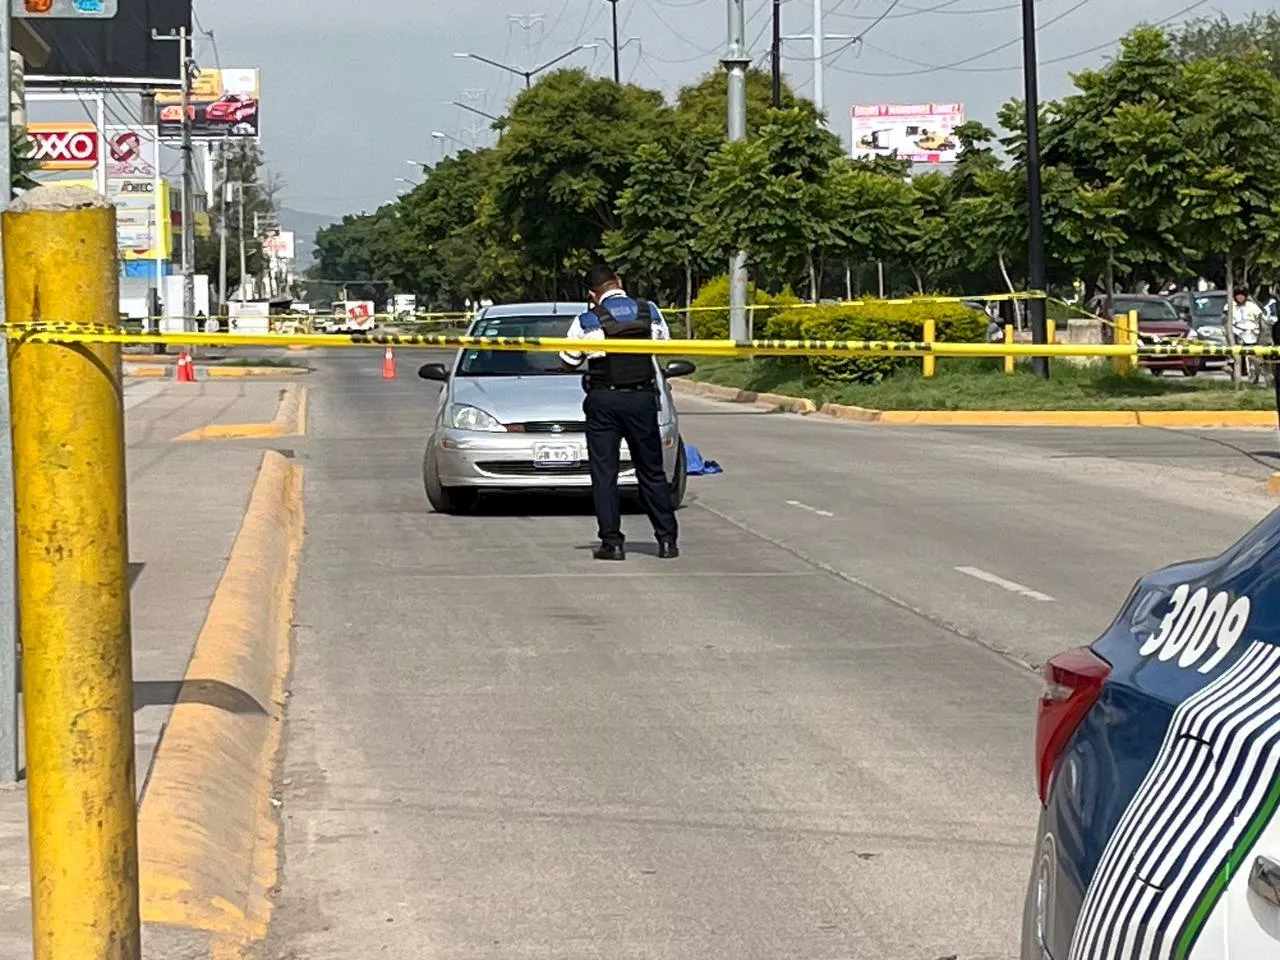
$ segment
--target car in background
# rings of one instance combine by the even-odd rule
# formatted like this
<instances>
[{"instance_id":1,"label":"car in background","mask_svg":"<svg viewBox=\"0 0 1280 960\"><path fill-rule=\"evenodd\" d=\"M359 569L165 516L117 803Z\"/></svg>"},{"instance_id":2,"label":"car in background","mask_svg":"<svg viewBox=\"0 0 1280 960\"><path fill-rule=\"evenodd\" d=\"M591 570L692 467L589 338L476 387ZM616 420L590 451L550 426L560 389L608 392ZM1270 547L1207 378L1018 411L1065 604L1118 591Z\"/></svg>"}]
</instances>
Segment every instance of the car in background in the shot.
<instances>
[{"instance_id":1,"label":"car in background","mask_svg":"<svg viewBox=\"0 0 1280 960\"><path fill-rule=\"evenodd\" d=\"M1140 343L1151 344L1188 339L1190 324L1181 318L1168 300L1159 296L1143 294L1115 294L1109 299L1104 295L1095 296L1087 305L1088 312L1111 322L1115 317L1136 311L1138 315L1138 337ZM1173 369L1180 370L1186 377L1195 376L1201 366L1199 357L1144 357L1139 361L1141 366L1156 374ZM1114 342L1114 326L1103 324L1103 342Z\"/></svg>"},{"instance_id":2,"label":"car in background","mask_svg":"<svg viewBox=\"0 0 1280 960\"><path fill-rule=\"evenodd\" d=\"M1280 957L1280 671L1280 511L1274 512L1218 557L1173 565L1140 579L1109 628L1092 645L1063 652L1047 663L1037 716L1035 769L1041 812L1022 929L1022 960L1174 960L1259 960Z\"/></svg>"},{"instance_id":3,"label":"car in background","mask_svg":"<svg viewBox=\"0 0 1280 960\"><path fill-rule=\"evenodd\" d=\"M427 363L420 368L418 376L445 384L424 454L423 475L427 498L436 512L453 513L472 510L481 491L548 491L591 487L585 440L582 370L567 371L558 353L469 349L460 350L451 363ZM470 337L565 337L573 320L589 308L586 303L528 303L485 307L469 327ZM677 508L686 494L687 468L677 413L667 379L694 373L694 364L681 359L663 364L653 357L665 470ZM624 442L619 479L622 489L636 488L636 477Z\"/></svg>"},{"instance_id":4,"label":"car in background","mask_svg":"<svg viewBox=\"0 0 1280 960\"><path fill-rule=\"evenodd\" d=\"M1213 346L1227 346L1227 341L1224 323L1229 296L1226 290L1183 291L1170 295L1168 299L1181 319L1189 325L1188 338ZM1203 358L1202 367L1217 366L1226 366L1228 362L1225 358Z\"/></svg>"}]
</instances>

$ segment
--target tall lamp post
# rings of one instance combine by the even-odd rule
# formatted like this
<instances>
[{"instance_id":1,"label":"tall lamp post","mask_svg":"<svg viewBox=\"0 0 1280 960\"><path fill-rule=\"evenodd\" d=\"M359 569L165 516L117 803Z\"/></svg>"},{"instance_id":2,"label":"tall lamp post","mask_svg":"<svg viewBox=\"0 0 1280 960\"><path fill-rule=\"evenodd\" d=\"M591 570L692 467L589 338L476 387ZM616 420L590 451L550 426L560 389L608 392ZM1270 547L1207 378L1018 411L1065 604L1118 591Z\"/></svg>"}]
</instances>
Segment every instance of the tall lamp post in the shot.
<instances>
[{"instance_id":1,"label":"tall lamp post","mask_svg":"<svg viewBox=\"0 0 1280 960\"><path fill-rule=\"evenodd\" d=\"M1046 276L1038 120L1039 108L1034 0L1022 0L1025 105L1028 224L1028 290L1034 295L1028 302L1028 311L1034 344L1047 343L1046 300L1036 295L1045 293ZM1050 373L1048 357L1033 357L1033 370L1037 376L1048 379Z\"/></svg>"},{"instance_id":2,"label":"tall lamp post","mask_svg":"<svg viewBox=\"0 0 1280 960\"><path fill-rule=\"evenodd\" d=\"M526 90L531 87L532 78L580 51L586 49L595 49L597 45L592 43L578 45L549 61L531 69L523 70L483 56L472 52L454 52L455 57L465 59L472 59L495 67L524 78Z\"/></svg>"}]
</instances>

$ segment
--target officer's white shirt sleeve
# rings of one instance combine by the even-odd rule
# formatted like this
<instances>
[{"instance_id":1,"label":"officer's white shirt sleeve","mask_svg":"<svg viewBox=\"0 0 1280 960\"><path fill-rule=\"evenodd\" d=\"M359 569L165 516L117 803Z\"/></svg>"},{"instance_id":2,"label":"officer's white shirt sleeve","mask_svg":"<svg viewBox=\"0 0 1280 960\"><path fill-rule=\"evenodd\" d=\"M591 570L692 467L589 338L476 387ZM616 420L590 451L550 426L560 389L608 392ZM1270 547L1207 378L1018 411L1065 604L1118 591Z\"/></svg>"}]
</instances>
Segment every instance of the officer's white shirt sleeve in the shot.
<instances>
[{"instance_id":1,"label":"officer's white shirt sleeve","mask_svg":"<svg viewBox=\"0 0 1280 960\"><path fill-rule=\"evenodd\" d=\"M603 330L598 328L588 331L583 330L579 318L574 318L566 334L567 338L573 340L604 340ZM589 355L579 351L567 351L559 353L562 361L571 366L580 366Z\"/></svg>"},{"instance_id":2,"label":"officer's white shirt sleeve","mask_svg":"<svg viewBox=\"0 0 1280 960\"><path fill-rule=\"evenodd\" d=\"M656 304L650 302L652 325L651 339L662 341L671 340L671 335L668 325Z\"/></svg>"}]
</instances>

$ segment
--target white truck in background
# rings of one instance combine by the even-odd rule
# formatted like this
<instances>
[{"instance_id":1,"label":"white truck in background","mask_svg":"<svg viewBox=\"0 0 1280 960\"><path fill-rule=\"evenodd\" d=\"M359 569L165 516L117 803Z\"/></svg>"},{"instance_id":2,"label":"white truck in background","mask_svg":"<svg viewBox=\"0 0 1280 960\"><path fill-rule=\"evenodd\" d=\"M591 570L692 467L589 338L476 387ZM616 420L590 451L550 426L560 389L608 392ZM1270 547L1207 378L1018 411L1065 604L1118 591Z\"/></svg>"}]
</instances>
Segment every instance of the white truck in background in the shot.
<instances>
[{"instance_id":1,"label":"white truck in background","mask_svg":"<svg viewBox=\"0 0 1280 960\"><path fill-rule=\"evenodd\" d=\"M331 316L324 328L329 332L336 333L371 333L377 325L375 306L372 300L339 300L332 303Z\"/></svg>"},{"instance_id":2,"label":"white truck in background","mask_svg":"<svg viewBox=\"0 0 1280 960\"><path fill-rule=\"evenodd\" d=\"M415 317L417 309L417 302L416 295L410 294L398 294L393 296L390 306L390 311L395 321L412 321Z\"/></svg>"}]
</instances>

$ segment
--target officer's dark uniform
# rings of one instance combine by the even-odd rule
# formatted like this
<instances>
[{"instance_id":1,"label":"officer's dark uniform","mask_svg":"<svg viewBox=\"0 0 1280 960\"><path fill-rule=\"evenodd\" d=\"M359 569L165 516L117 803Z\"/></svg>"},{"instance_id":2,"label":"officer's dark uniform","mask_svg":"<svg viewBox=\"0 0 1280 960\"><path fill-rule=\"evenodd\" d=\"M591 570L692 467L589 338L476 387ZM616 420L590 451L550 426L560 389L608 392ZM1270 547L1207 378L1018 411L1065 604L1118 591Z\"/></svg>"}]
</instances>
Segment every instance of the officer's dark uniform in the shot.
<instances>
[{"instance_id":1,"label":"officer's dark uniform","mask_svg":"<svg viewBox=\"0 0 1280 960\"><path fill-rule=\"evenodd\" d=\"M625 439L635 471L641 500L659 542L676 542L678 530L669 483L664 470L662 442L658 422L659 398L652 355L608 353L588 357L584 385L587 391L583 406L589 465L600 540L606 547L623 545L618 486L620 443ZM618 292L605 296L597 306L579 317L569 335L579 339L665 339L665 323L650 302L633 300ZM566 353L562 358L571 363L581 363L581 357Z\"/></svg>"}]
</instances>

